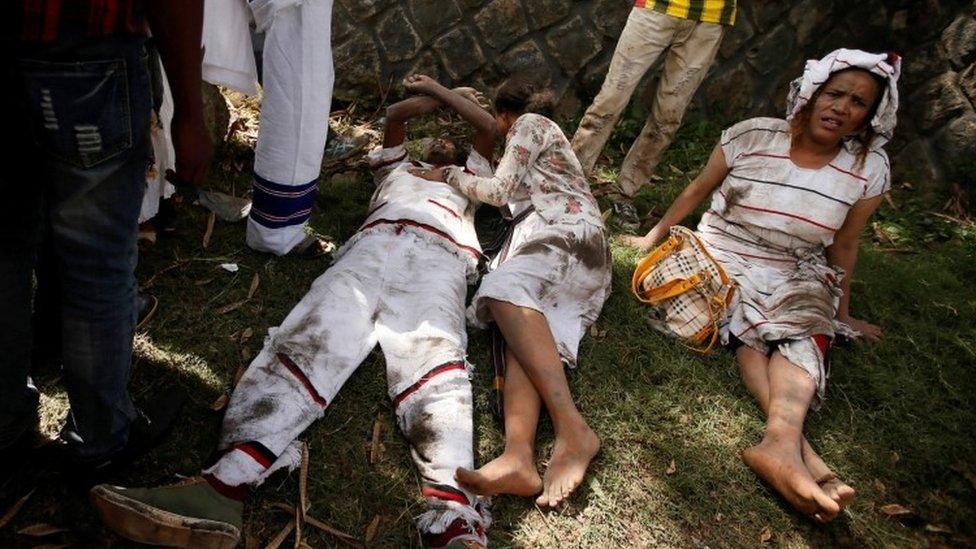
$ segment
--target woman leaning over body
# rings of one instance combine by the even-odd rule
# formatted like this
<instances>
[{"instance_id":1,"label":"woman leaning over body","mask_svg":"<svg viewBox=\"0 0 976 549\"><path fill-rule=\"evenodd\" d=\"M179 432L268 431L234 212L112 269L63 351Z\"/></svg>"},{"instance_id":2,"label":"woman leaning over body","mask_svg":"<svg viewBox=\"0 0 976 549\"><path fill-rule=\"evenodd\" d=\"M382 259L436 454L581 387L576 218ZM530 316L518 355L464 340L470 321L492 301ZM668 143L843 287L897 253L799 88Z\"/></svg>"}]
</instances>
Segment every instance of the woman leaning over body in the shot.
<instances>
[{"instance_id":1,"label":"woman leaning over body","mask_svg":"<svg viewBox=\"0 0 976 549\"><path fill-rule=\"evenodd\" d=\"M505 151L492 178L478 177L453 168L418 172L424 178L447 182L475 200L507 209L517 222L489 273L485 275L469 309L469 317L479 326L495 321L506 343L503 401L506 446L503 454L476 471L457 470L457 480L479 494L539 495L536 501L541 506L558 506L581 482L589 464L599 449L599 440L573 403L563 366L575 367L578 345L588 326L595 321L609 292L611 269L607 235L599 210L568 140L557 124L542 114L551 110L551 95L515 78L499 88L495 98L496 120L500 133L507 135ZM544 479L539 478L534 461L536 428L543 403L551 417L555 432L553 452ZM407 89L449 100L441 86L420 75L406 79Z\"/></svg>"},{"instance_id":2,"label":"woman leaning over body","mask_svg":"<svg viewBox=\"0 0 976 549\"><path fill-rule=\"evenodd\" d=\"M850 281L856 263L860 233L890 187L888 158L882 148L894 131L900 60L895 56L840 49L821 60L808 61L804 75L792 84L787 119L754 118L725 129L704 170L676 199L659 223L644 237L629 237L626 241L647 251L710 195L712 200L698 227L699 237L739 287L722 332L723 340L734 349L744 383L768 417L763 441L743 452L743 461L797 509L819 521L832 519L851 502L855 491L832 472L802 435L803 424L809 407L817 408L825 395L829 349L836 335L882 338L881 328L850 316Z\"/></svg>"}]
</instances>

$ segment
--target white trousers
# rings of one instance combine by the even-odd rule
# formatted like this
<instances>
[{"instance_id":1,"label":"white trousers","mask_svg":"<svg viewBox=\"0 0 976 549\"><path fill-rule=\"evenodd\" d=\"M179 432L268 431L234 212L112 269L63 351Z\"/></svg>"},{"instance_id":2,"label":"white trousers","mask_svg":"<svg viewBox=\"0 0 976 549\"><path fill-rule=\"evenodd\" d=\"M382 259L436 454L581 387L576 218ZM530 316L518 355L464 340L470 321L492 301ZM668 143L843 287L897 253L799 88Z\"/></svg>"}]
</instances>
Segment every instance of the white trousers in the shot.
<instances>
[{"instance_id":1,"label":"white trousers","mask_svg":"<svg viewBox=\"0 0 976 549\"><path fill-rule=\"evenodd\" d=\"M295 438L322 415L343 385L378 342L386 360L388 393L395 406L397 424L409 443L429 508L417 521L424 533L440 534L459 518L467 522L475 539L481 539L488 520L474 495L460 487L453 478L456 467L473 467L472 393L465 354L466 346L464 303L466 292L466 265L445 248L407 231L398 234L382 231L360 238L335 264L319 278L278 329L272 331L262 351L250 365L234 391L224 419L219 449L225 453L207 472L229 486L255 485L279 468L296 466L299 455Z\"/></svg>"},{"instance_id":2,"label":"white trousers","mask_svg":"<svg viewBox=\"0 0 976 549\"><path fill-rule=\"evenodd\" d=\"M246 242L253 249L283 255L304 239L304 231L313 205L327 135L334 77L331 43L331 23L333 0L252 0L250 6L259 30L266 29L263 59L263 94L253 180L253 205L248 222Z\"/></svg>"}]
</instances>

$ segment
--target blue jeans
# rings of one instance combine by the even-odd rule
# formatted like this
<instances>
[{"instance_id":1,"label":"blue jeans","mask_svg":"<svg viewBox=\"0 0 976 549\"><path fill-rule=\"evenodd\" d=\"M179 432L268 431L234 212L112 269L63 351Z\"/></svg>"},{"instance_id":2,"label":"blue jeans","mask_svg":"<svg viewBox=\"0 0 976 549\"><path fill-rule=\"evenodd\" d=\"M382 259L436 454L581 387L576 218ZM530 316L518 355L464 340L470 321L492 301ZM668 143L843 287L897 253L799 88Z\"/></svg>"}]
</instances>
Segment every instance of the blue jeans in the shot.
<instances>
[{"instance_id":1,"label":"blue jeans","mask_svg":"<svg viewBox=\"0 0 976 549\"><path fill-rule=\"evenodd\" d=\"M136 412L128 391L135 316L138 219L150 152L149 132L151 92L143 38L117 37L79 44L47 45L3 53L4 88L1 99L15 112L7 133L17 141L0 174L0 317L0 434L14 431L23 418L35 414L39 396L29 380L32 273L41 239L49 239L60 293L63 379L72 409L62 435L81 458L105 457L125 444Z\"/></svg>"}]
</instances>

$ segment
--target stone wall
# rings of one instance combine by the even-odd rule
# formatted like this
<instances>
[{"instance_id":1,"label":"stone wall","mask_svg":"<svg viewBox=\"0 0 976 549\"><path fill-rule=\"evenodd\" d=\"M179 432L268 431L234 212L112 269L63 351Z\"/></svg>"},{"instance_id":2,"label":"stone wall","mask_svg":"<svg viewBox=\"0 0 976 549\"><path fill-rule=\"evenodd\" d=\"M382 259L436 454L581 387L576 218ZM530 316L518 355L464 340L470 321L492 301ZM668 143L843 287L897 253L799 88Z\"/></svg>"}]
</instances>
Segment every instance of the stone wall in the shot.
<instances>
[{"instance_id":1,"label":"stone wall","mask_svg":"<svg viewBox=\"0 0 976 549\"><path fill-rule=\"evenodd\" d=\"M839 0L741 0L738 21L725 37L717 60L695 98L691 115L715 116L726 121L754 115L782 115L787 84L802 71L804 60L840 47L899 52L904 55L904 73L901 86L902 106L896 139L888 147L897 177L934 189L949 182L961 182L973 188L976 177L976 0L902 0L846 2ZM564 117L578 116L600 88L617 39L632 5L632 0L336 0L333 34L337 80L336 98L348 100L384 97L405 74L422 71L448 84L467 84L490 90L512 73L530 71L547 80L560 99L559 110ZM638 111L650 104L655 70L651 71L634 96Z\"/></svg>"}]
</instances>

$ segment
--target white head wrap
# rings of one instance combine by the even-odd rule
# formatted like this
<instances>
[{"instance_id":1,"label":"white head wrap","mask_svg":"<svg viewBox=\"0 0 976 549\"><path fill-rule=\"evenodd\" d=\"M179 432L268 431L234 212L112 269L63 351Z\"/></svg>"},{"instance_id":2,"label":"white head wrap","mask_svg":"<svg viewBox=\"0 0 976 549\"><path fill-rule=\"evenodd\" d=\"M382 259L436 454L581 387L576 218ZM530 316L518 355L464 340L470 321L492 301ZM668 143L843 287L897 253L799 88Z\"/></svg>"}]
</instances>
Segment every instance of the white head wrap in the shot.
<instances>
[{"instance_id":1,"label":"white head wrap","mask_svg":"<svg viewBox=\"0 0 976 549\"><path fill-rule=\"evenodd\" d=\"M872 143L872 148L880 147L890 140L897 122L898 95L897 82L900 75L901 57L895 53L881 54L874 54L862 51L841 48L832 52L821 60L807 60L803 75L792 82L787 100L787 120L791 120L807 103L816 91L830 78L831 74L852 67L864 69L885 79L887 86L883 91L875 116L869 124L877 135Z\"/></svg>"}]
</instances>

